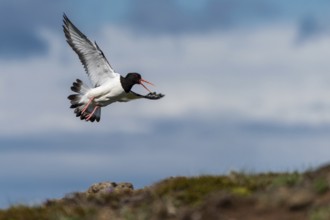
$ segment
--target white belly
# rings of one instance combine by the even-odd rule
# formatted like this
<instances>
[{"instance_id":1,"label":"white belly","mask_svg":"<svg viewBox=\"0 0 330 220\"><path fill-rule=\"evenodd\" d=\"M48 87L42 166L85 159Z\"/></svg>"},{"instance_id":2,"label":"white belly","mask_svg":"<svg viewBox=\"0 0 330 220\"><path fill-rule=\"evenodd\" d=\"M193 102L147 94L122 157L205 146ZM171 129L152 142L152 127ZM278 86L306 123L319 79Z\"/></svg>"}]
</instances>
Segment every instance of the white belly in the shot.
<instances>
[{"instance_id":1,"label":"white belly","mask_svg":"<svg viewBox=\"0 0 330 220\"><path fill-rule=\"evenodd\" d=\"M121 85L120 81L120 77L115 77L117 78L112 79L100 86L92 89L88 92L88 98L90 98L94 97L94 98L93 102L97 105L101 106L105 106L117 101L121 98L126 94Z\"/></svg>"}]
</instances>

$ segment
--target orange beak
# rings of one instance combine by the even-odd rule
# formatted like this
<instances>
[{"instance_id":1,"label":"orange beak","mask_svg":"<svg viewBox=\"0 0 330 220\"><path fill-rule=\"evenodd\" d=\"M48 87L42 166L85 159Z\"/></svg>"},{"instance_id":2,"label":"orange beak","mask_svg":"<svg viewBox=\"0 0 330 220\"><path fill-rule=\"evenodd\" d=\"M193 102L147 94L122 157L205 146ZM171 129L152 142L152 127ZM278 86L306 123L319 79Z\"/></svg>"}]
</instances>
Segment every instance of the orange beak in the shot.
<instances>
[{"instance_id":1,"label":"orange beak","mask_svg":"<svg viewBox=\"0 0 330 220\"><path fill-rule=\"evenodd\" d=\"M142 83L144 82L149 84L153 86L155 85L153 84L152 83L145 80L141 78L139 83L148 91L151 93L151 91Z\"/></svg>"}]
</instances>

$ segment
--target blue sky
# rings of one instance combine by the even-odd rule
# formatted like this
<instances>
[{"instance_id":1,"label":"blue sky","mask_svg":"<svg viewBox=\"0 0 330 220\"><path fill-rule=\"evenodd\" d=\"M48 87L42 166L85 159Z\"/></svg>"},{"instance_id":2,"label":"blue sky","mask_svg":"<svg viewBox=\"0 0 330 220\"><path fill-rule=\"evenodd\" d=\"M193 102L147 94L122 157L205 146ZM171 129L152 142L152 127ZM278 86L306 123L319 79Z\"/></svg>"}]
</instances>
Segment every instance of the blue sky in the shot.
<instances>
[{"instance_id":1,"label":"blue sky","mask_svg":"<svg viewBox=\"0 0 330 220\"><path fill-rule=\"evenodd\" d=\"M40 202L48 198L56 198L73 191L83 191L91 184L101 181L131 182L137 187L142 187L169 176L211 174L224 174L232 170L241 170L249 172L303 170L329 162L330 102L330 26L328 22L330 5L329 1L221 0L194 1L190 0L175 0L159 1L149 0L77 1L53 1L37 0L32 2L4 0L0 4L0 101L2 105L0 112L0 189L0 208L17 202L28 203ZM70 93L69 88L76 78L89 82L84 70L77 57L65 41L61 26L63 12L92 40L96 40L115 70L123 75L131 71L140 72L144 78L156 84L155 90L166 94L164 99L157 101L140 100L135 102L114 104L102 110L101 122L93 124L78 120L73 113L66 98ZM135 86L133 91L144 92L143 88Z\"/></svg>"}]
</instances>

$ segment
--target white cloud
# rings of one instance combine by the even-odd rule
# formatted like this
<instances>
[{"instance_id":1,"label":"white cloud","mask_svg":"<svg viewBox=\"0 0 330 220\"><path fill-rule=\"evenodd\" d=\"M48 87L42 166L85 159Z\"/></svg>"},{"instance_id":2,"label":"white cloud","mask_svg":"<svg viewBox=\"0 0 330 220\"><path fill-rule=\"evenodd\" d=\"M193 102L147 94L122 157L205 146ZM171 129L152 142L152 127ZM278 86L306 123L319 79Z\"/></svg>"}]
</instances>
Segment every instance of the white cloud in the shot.
<instances>
[{"instance_id":1,"label":"white cloud","mask_svg":"<svg viewBox=\"0 0 330 220\"><path fill-rule=\"evenodd\" d=\"M215 32L175 36L171 35L143 36L115 26L106 27L103 31L94 35L86 32L92 40L96 39L116 70L125 74L130 71L140 71L144 77L158 85L154 90L167 94L164 99L157 101L140 101L110 106L103 110L101 123L94 126L96 131L115 131L120 125L122 130L136 132L143 126L146 132L152 125L152 121L142 119L161 119L169 117L183 117L189 115L203 115L210 117L230 114L257 120L275 120L287 123L328 123L330 119L329 84L330 80L328 58L330 54L329 38L324 37L301 45L295 44L296 32L292 25L280 25L257 29L243 29L224 32ZM2 72L0 79L1 90L0 100L3 106L0 110L0 123L4 125L0 129L2 135L36 133L41 131L66 130L79 130L88 129L88 124L76 119L72 111L68 109L69 103L66 99L72 81L78 78L88 80L76 55L69 48L61 34L42 30L41 34L50 45L49 53L43 56L9 62L5 60L0 61ZM134 90L146 93L135 85Z\"/></svg>"},{"instance_id":2,"label":"white cloud","mask_svg":"<svg viewBox=\"0 0 330 220\"><path fill-rule=\"evenodd\" d=\"M211 116L232 113L248 118L260 120L276 120L285 123L321 123L330 121L329 104L330 98L328 98L330 75L330 66L328 60L330 53L329 37L325 37L299 45L296 44L297 31L293 25L279 25L254 29L243 29L225 32L215 32L203 34L172 36L162 36L154 38L146 36L134 36L134 33L124 32L112 27L105 30L106 41L109 40L109 45L105 44L106 51L112 50L112 54L129 52L127 59L116 60L117 65L123 69L131 69L138 68L144 71L151 77L156 73L160 84L159 90L165 89L167 96L163 101L154 106L152 110L157 116L161 115L181 117L186 114L202 114ZM149 111L138 104L142 112Z\"/></svg>"}]
</instances>

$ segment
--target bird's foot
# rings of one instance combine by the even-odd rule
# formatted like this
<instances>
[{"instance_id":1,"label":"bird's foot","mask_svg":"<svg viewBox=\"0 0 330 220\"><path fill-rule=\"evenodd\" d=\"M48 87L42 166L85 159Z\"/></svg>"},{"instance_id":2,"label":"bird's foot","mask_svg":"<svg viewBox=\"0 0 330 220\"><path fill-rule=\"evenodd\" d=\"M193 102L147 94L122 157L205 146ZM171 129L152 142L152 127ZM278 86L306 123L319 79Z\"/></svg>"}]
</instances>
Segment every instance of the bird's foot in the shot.
<instances>
[{"instance_id":1,"label":"bird's foot","mask_svg":"<svg viewBox=\"0 0 330 220\"><path fill-rule=\"evenodd\" d=\"M87 110L89 106L92 102L94 99L94 97L92 97L82 110L81 113L82 114Z\"/></svg>"},{"instance_id":2,"label":"bird's foot","mask_svg":"<svg viewBox=\"0 0 330 220\"><path fill-rule=\"evenodd\" d=\"M95 106L92 112L91 113L86 115L87 117L86 116L85 120L88 121L91 119L95 112L99 107L100 106Z\"/></svg>"}]
</instances>

